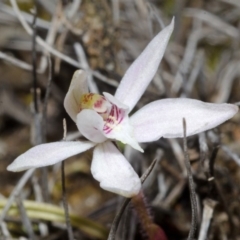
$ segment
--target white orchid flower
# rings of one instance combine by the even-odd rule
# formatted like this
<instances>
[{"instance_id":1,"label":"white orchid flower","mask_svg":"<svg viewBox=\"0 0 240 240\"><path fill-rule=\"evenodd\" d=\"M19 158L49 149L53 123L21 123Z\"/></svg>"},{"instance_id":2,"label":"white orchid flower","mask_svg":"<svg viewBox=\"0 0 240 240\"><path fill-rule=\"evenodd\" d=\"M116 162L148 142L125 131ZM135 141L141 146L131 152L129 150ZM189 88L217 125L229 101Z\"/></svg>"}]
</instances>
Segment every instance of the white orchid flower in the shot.
<instances>
[{"instance_id":1,"label":"white orchid flower","mask_svg":"<svg viewBox=\"0 0 240 240\"><path fill-rule=\"evenodd\" d=\"M127 197L131 197L139 193L141 187L141 183L139 178L129 163L111 141L117 140L129 145L142 152L143 151L139 143L155 141L162 137L168 138L183 137L183 132L182 121L185 117L187 124L187 135L189 136L213 128L227 120L237 113L239 107L229 104L221 104L205 103L197 100L177 98L175 99L166 99L155 101L145 106L130 117L128 116L144 92L157 71L159 65L174 27L174 20L171 24L164 29L152 40L141 54L129 68L121 81L119 86L114 96L108 93L103 93L103 96L88 92L87 82L85 73L81 70L76 71L73 77L67 94L64 101L64 105L67 112L76 124L82 135L86 137L89 141L85 142L81 141L65 141L43 144L34 147L17 158L7 169L10 171L18 171L51 165L56 163L94 147L91 169L94 178L100 182L100 186L104 189Z\"/></svg>"}]
</instances>

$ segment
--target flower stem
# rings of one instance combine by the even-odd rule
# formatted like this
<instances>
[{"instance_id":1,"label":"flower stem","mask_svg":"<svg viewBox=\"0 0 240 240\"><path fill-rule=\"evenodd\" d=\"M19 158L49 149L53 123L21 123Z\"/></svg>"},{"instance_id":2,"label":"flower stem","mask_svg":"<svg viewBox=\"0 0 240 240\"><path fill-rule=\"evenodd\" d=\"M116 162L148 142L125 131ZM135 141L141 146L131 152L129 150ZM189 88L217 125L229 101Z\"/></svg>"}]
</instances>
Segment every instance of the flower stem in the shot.
<instances>
[{"instance_id":1,"label":"flower stem","mask_svg":"<svg viewBox=\"0 0 240 240\"><path fill-rule=\"evenodd\" d=\"M140 192L138 195L133 197L132 199L132 203L136 211L140 222L143 229L147 236L149 240L167 240L167 238L163 230L159 226L154 223L151 215L147 206L146 200L144 197L143 192Z\"/></svg>"}]
</instances>

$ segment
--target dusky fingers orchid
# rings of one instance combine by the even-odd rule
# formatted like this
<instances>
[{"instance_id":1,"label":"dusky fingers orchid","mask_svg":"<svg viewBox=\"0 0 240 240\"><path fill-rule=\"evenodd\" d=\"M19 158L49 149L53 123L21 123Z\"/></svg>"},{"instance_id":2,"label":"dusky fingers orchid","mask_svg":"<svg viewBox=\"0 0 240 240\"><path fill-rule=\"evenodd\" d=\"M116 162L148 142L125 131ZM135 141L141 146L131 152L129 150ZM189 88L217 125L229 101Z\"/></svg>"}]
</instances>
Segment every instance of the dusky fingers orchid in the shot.
<instances>
[{"instance_id":1,"label":"dusky fingers orchid","mask_svg":"<svg viewBox=\"0 0 240 240\"><path fill-rule=\"evenodd\" d=\"M94 178L100 182L100 186L104 189L121 195L127 197L131 197L139 193L141 186L139 177L129 163L111 141L117 140L129 145L142 152L139 142L149 142L154 141L162 137L182 137L182 119L185 118L188 124L187 133L188 136L213 128L227 120L237 113L238 107L231 104L219 104L205 103L197 100L189 99L165 99L156 101L148 104L134 114L129 119L129 114L140 98L157 71L173 29L174 25L174 19L171 24L164 29L152 39L145 49L129 68L121 81L114 96L108 93L101 95L88 92L86 73L81 70L77 70L74 74L68 91L64 101L64 106L68 114L76 124L81 134L87 138L90 142L60 142L44 144L35 147L21 155L7 168L11 171L19 171L31 168L51 165L64 159L87 150L95 146L91 168L92 173Z\"/></svg>"}]
</instances>

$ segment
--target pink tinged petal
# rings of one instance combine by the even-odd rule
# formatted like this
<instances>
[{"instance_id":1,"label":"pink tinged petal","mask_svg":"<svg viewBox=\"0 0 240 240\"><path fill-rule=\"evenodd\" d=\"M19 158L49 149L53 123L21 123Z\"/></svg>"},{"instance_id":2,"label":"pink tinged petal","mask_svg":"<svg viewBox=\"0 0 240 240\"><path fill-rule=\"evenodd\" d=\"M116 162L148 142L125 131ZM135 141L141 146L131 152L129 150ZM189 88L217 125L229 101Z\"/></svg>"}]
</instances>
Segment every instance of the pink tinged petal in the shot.
<instances>
[{"instance_id":1,"label":"pink tinged petal","mask_svg":"<svg viewBox=\"0 0 240 240\"><path fill-rule=\"evenodd\" d=\"M78 141L78 142L71 141L67 142L63 141L64 142L56 142L43 144L36 146L32 148L15 159L14 162L7 167L7 170L15 172L26 170L31 168L35 168L47 166L52 165L65 159L75 155L83 152L93 147L96 144L89 142L82 142Z\"/></svg>"},{"instance_id":2,"label":"pink tinged petal","mask_svg":"<svg viewBox=\"0 0 240 240\"><path fill-rule=\"evenodd\" d=\"M129 111L127 106L123 104L117 99L115 97L108 93L103 93L105 97L108 101L112 103L112 108L104 126L103 131L104 135L108 138L113 139L120 141L125 144L127 144L131 146L135 149L139 151L143 152L143 149L139 146L138 142L134 139L133 129L129 122L128 113Z\"/></svg>"},{"instance_id":3,"label":"pink tinged petal","mask_svg":"<svg viewBox=\"0 0 240 240\"><path fill-rule=\"evenodd\" d=\"M88 139L93 142L98 143L104 142L107 138L104 135L102 131L103 131L104 122L102 117L97 113L93 110L87 109L83 109L77 116L77 126L82 135L86 137Z\"/></svg>"},{"instance_id":4,"label":"pink tinged petal","mask_svg":"<svg viewBox=\"0 0 240 240\"><path fill-rule=\"evenodd\" d=\"M64 106L66 111L72 119L75 123L76 121L76 117L80 110L80 100L82 95L88 93L87 77L85 72L82 70L76 70L72 78L70 86L68 91L64 100Z\"/></svg>"},{"instance_id":5,"label":"pink tinged petal","mask_svg":"<svg viewBox=\"0 0 240 240\"><path fill-rule=\"evenodd\" d=\"M132 110L146 89L156 72L162 59L164 53L168 42L174 27L174 18L170 25L165 28L157 35L154 38L147 46L137 59L133 63L129 68L122 79L118 88L116 92L115 97L124 104L126 104Z\"/></svg>"},{"instance_id":6,"label":"pink tinged petal","mask_svg":"<svg viewBox=\"0 0 240 240\"><path fill-rule=\"evenodd\" d=\"M133 127L130 124L128 116L126 115L119 124L118 124L110 131L105 131L105 133L104 133L107 138L114 139L122 142L122 143L130 145L132 147L137 150L141 152L145 152L143 150L138 143L134 135Z\"/></svg>"},{"instance_id":7,"label":"pink tinged petal","mask_svg":"<svg viewBox=\"0 0 240 240\"><path fill-rule=\"evenodd\" d=\"M187 136L199 133L208 130L217 126L231 118L238 112L238 107L232 104L221 104L207 103L192 99L177 98L175 99L165 99L153 102L145 106L134 114L131 118L130 121L134 129L135 136L138 142L149 142L157 140L161 137L170 138L183 137L183 118L186 118L187 130Z\"/></svg>"},{"instance_id":8,"label":"pink tinged petal","mask_svg":"<svg viewBox=\"0 0 240 240\"><path fill-rule=\"evenodd\" d=\"M100 182L100 186L104 189L111 192L121 195L125 197L132 197L138 194L141 188L141 184L140 180L138 176L130 164L114 145L110 142L106 142L98 145L94 150L93 155L93 159L91 167L91 171L94 178Z\"/></svg>"}]
</instances>

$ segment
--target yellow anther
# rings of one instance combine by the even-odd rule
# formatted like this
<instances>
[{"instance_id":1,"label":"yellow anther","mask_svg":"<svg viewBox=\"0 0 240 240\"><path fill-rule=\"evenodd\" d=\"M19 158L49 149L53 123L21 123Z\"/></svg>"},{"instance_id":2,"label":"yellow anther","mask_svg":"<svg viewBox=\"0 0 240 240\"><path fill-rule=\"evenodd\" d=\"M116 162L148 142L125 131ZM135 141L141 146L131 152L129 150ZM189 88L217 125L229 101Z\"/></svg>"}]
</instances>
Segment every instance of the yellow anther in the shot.
<instances>
[{"instance_id":1,"label":"yellow anther","mask_svg":"<svg viewBox=\"0 0 240 240\"><path fill-rule=\"evenodd\" d=\"M109 104L104 97L98 94L90 93L86 94L84 94L81 96L80 103L80 109L90 109L95 110L99 113L103 113L106 112Z\"/></svg>"},{"instance_id":2,"label":"yellow anther","mask_svg":"<svg viewBox=\"0 0 240 240\"><path fill-rule=\"evenodd\" d=\"M102 98L102 96L97 94L91 93L87 93L89 94L84 94L82 95L80 100L81 104L81 108L84 109L92 109L94 105L94 104L97 100Z\"/></svg>"},{"instance_id":3,"label":"yellow anther","mask_svg":"<svg viewBox=\"0 0 240 240\"><path fill-rule=\"evenodd\" d=\"M106 100L104 96L97 94L93 93L89 93L87 94L83 94L80 99L80 106L79 111L83 110L84 109L90 109L95 111L105 120L108 118L110 110L111 110L112 104Z\"/></svg>"}]
</instances>

